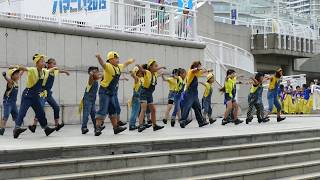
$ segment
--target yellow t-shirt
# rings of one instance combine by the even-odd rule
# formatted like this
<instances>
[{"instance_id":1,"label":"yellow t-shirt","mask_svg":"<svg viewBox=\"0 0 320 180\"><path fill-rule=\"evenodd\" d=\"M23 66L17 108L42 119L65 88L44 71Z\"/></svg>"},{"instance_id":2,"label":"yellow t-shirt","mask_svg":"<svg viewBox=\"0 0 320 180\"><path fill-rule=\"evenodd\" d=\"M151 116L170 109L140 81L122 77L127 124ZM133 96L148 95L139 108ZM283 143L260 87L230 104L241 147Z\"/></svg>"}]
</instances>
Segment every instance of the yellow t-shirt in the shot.
<instances>
[{"instance_id":1,"label":"yellow t-shirt","mask_svg":"<svg viewBox=\"0 0 320 180\"><path fill-rule=\"evenodd\" d=\"M208 97L212 90L212 87L210 83L206 82L205 85L204 97Z\"/></svg>"},{"instance_id":2,"label":"yellow t-shirt","mask_svg":"<svg viewBox=\"0 0 320 180\"><path fill-rule=\"evenodd\" d=\"M144 88L148 88L152 85L155 85L157 81L158 74L157 73L153 74L148 70L146 70L146 71L143 78L143 86Z\"/></svg>"},{"instance_id":3,"label":"yellow t-shirt","mask_svg":"<svg viewBox=\"0 0 320 180\"><path fill-rule=\"evenodd\" d=\"M184 83L183 79L179 76L178 75L178 80L175 90L176 92L180 92L182 90Z\"/></svg>"},{"instance_id":4,"label":"yellow t-shirt","mask_svg":"<svg viewBox=\"0 0 320 180\"><path fill-rule=\"evenodd\" d=\"M27 77L26 88L31 88L37 83L39 79L44 79L46 73L50 73L49 72L47 69L43 69L39 72L36 67L27 67Z\"/></svg>"},{"instance_id":5,"label":"yellow t-shirt","mask_svg":"<svg viewBox=\"0 0 320 180\"><path fill-rule=\"evenodd\" d=\"M252 85L250 91L250 93L255 93L257 90L259 86L259 85L256 86Z\"/></svg>"},{"instance_id":6,"label":"yellow t-shirt","mask_svg":"<svg viewBox=\"0 0 320 180\"><path fill-rule=\"evenodd\" d=\"M200 77L203 73L203 72L202 70L195 72L197 73L192 72L192 71L190 68L187 73L186 80L186 85L185 90L187 90L192 82L195 76L196 77Z\"/></svg>"},{"instance_id":7,"label":"yellow t-shirt","mask_svg":"<svg viewBox=\"0 0 320 180\"><path fill-rule=\"evenodd\" d=\"M54 70L53 72L49 73L49 71L46 71L44 76L44 80L43 81L42 86L45 86L47 82L49 75L53 75L55 77L59 75L59 70Z\"/></svg>"},{"instance_id":8,"label":"yellow t-shirt","mask_svg":"<svg viewBox=\"0 0 320 180\"><path fill-rule=\"evenodd\" d=\"M275 89L275 87L279 80L280 79L274 76L272 76L270 80L269 86L269 90L271 90Z\"/></svg>"},{"instance_id":9,"label":"yellow t-shirt","mask_svg":"<svg viewBox=\"0 0 320 180\"><path fill-rule=\"evenodd\" d=\"M116 66L111 65L113 64L107 63L106 63L104 67L103 79L100 83L101 86L104 87L108 87L111 82L112 81L114 76L116 75L120 75L123 71L125 67L124 64L119 64Z\"/></svg>"},{"instance_id":10,"label":"yellow t-shirt","mask_svg":"<svg viewBox=\"0 0 320 180\"><path fill-rule=\"evenodd\" d=\"M134 80L134 84L133 88L135 92L139 92L138 91L141 86L142 82L142 78L139 78L137 82L135 81Z\"/></svg>"},{"instance_id":11,"label":"yellow t-shirt","mask_svg":"<svg viewBox=\"0 0 320 180\"><path fill-rule=\"evenodd\" d=\"M175 91L176 87L178 83L177 84L177 79L172 77L168 78L167 77L167 81L169 86L169 90L171 91Z\"/></svg>"},{"instance_id":12,"label":"yellow t-shirt","mask_svg":"<svg viewBox=\"0 0 320 180\"><path fill-rule=\"evenodd\" d=\"M228 78L225 83L225 91L228 95L229 93L229 97L233 97L232 92L235 86L236 82L236 78Z\"/></svg>"}]
</instances>

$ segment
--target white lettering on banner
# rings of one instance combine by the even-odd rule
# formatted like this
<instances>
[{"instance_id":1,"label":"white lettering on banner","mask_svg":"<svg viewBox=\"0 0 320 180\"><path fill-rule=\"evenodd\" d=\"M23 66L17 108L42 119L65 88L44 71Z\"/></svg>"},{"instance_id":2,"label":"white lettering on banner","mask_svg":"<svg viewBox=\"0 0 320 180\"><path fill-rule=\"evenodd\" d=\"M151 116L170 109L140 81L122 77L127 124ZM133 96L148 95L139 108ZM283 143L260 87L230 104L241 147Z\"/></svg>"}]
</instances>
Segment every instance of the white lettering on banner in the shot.
<instances>
[{"instance_id":1,"label":"white lettering on banner","mask_svg":"<svg viewBox=\"0 0 320 180\"><path fill-rule=\"evenodd\" d=\"M82 11L82 10L89 11L106 10L107 8L107 1L105 0L54 0L53 3L52 14L55 14L53 15L60 13L60 14L67 13L71 12L70 13Z\"/></svg>"}]
</instances>

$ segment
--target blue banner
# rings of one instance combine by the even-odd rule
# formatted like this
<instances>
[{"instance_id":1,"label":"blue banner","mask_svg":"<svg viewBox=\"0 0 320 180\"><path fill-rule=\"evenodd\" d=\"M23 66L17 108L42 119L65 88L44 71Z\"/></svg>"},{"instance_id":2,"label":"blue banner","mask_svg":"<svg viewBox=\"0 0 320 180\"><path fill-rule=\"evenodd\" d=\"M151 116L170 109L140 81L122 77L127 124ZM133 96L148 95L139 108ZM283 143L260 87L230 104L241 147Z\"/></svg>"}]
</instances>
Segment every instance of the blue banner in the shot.
<instances>
[{"instance_id":1,"label":"blue banner","mask_svg":"<svg viewBox=\"0 0 320 180\"><path fill-rule=\"evenodd\" d=\"M182 9L186 8L191 9L193 8L193 1L192 0L188 0L186 3L184 0L178 0L179 13L180 12L182 12Z\"/></svg>"}]
</instances>

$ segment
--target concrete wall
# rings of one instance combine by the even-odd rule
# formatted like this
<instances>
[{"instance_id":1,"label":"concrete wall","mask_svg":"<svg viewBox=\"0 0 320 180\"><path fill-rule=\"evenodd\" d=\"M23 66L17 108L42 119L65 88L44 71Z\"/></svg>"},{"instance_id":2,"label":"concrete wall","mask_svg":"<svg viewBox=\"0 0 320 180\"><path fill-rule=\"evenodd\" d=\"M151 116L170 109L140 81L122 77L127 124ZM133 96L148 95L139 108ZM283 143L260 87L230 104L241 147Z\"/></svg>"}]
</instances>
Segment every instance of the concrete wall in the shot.
<instances>
[{"instance_id":1,"label":"concrete wall","mask_svg":"<svg viewBox=\"0 0 320 180\"><path fill-rule=\"evenodd\" d=\"M212 6L207 2L198 8L197 19L197 26L198 34L202 36L210 38L214 38L215 32L215 24L213 10Z\"/></svg>"},{"instance_id":2,"label":"concrete wall","mask_svg":"<svg viewBox=\"0 0 320 180\"><path fill-rule=\"evenodd\" d=\"M56 79L53 90L54 96L63 107L61 114L64 121L71 123L79 123L80 117L77 113L77 107L82 97L84 88L87 82L88 76L86 72L87 67L93 65L98 66L98 63L94 56L97 52L102 54L103 58L109 50L115 50L119 52L122 61L132 57L136 59L138 63L146 63L148 58L156 58L159 62L159 64L167 66L169 71L178 67L187 68L193 60L203 60L203 49L197 48L169 45L161 44L163 45L140 42L136 42L120 40L71 35L59 33L53 33L46 31L37 31L0 27L0 71L5 71L9 65L18 64L32 66L32 56L36 53L43 53L56 59L59 67L70 70L71 74L69 77L62 75ZM120 102L125 106L129 98L131 97L133 81L131 79L127 82L121 82L119 92ZM155 102L162 104L166 104L168 90L167 85L160 78L155 93ZM0 77L0 94L4 94L5 86L4 79ZM33 116L32 110L30 108L25 124L30 124ZM21 93L25 86L26 76L24 75L21 80L19 93ZM127 121L127 107L123 106L122 118ZM161 118L165 107L159 106L159 120ZM53 114L50 108L47 114L49 120L52 122ZM20 105L20 96L18 102Z\"/></svg>"},{"instance_id":3,"label":"concrete wall","mask_svg":"<svg viewBox=\"0 0 320 180\"><path fill-rule=\"evenodd\" d=\"M244 26L237 26L223 23L219 22L215 22L215 26L214 39L226 42L240 47L248 51L250 51L251 35L251 29L248 28Z\"/></svg>"},{"instance_id":4,"label":"concrete wall","mask_svg":"<svg viewBox=\"0 0 320 180\"><path fill-rule=\"evenodd\" d=\"M250 51L251 29L244 26L237 26L214 21L214 11L211 5L207 2L201 6L198 10L197 19L197 27L198 33L199 35L218 40L226 42L240 47L248 51Z\"/></svg>"}]
</instances>

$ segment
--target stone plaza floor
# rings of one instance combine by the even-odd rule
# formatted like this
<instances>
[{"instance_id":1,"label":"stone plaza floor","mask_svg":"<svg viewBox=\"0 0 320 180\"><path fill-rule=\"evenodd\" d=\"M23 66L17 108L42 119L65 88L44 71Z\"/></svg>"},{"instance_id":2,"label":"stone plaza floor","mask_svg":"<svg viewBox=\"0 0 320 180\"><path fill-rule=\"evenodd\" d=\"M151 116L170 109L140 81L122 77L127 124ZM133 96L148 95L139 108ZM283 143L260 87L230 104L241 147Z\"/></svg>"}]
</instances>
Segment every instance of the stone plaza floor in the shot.
<instances>
[{"instance_id":1,"label":"stone plaza floor","mask_svg":"<svg viewBox=\"0 0 320 180\"><path fill-rule=\"evenodd\" d=\"M80 125L67 125L58 132L55 132L47 138L43 132L38 126L36 133L33 134L28 130L19 137L19 139L13 139L12 134L12 129L10 128L6 129L5 135L0 137L0 144L1 150L30 149L34 148L63 147L80 145L101 144L108 144L132 142L151 141L190 138L217 137L250 134L268 133L272 132L316 129L320 129L320 116L312 115L314 116L288 116L284 122L277 123L274 116L269 123L259 124L255 119L251 124L247 125L244 123L237 126L233 124L229 124L225 126L221 126L221 119L218 119L216 123L200 128L199 129L195 120L188 126L184 129L181 129L178 123L173 129L168 123L164 129L154 132L153 132L152 128L148 129L141 133L134 131L126 131L120 134L116 135L113 134L110 123L106 124L106 128L101 136L97 137L93 136L93 130L92 125L89 125L90 132L86 135L82 135L80 129ZM158 123L162 125L162 121Z\"/></svg>"}]
</instances>

